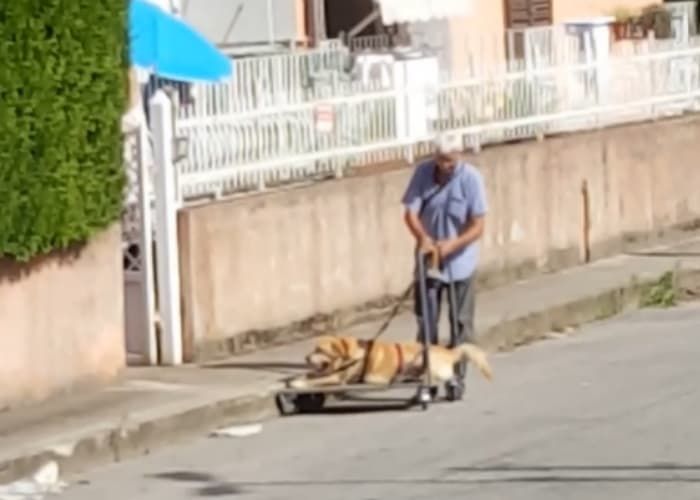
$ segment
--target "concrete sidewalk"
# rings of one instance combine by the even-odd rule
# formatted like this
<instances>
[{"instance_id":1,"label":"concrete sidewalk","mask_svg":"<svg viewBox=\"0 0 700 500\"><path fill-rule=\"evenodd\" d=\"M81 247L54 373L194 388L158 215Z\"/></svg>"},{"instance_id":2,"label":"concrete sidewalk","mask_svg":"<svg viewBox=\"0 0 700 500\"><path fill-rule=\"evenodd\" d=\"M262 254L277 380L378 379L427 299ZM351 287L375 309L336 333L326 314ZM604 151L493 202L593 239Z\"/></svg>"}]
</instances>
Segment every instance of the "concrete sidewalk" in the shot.
<instances>
[{"instance_id":1,"label":"concrete sidewalk","mask_svg":"<svg viewBox=\"0 0 700 500\"><path fill-rule=\"evenodd\" d=\"M129 368L119 382L105 388L73 394L34 406L0 413L0 484L27 475L47 460L57 460L64 475L101 463L133 457L181 439L203 434L219 426L256 421L275 416L274 393L280 385L280 379L303 369L301 362L311 342L305 341L270 349L208 365L171 368ZM482 344L492 349L508 349L596 319L601 319L638 306L640 294L668 271L677 271L679 288L694 290L700 289L700 237L670 246L655 248L653 252L615 257L555 274L544 275L506 287L483 292L478 297L477 328ZM406 339L415 336L415 323L411 315L405 314L395 319L384 336L388 339ZM348 332L358 336L372 336L381 322L353 326Z\"/></svg>"}]
</instances>

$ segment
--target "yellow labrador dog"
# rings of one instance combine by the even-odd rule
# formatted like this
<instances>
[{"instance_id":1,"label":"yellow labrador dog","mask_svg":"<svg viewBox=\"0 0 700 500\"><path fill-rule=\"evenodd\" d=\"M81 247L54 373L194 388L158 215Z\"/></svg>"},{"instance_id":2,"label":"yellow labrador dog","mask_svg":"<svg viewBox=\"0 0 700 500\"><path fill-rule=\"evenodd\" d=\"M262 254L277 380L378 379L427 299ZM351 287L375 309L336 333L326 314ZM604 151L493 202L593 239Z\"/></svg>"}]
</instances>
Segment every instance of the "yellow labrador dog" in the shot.
<instances>
[{"instance_id":1,"label":"yellow labrador dog","mask_svg":"<svg viewBox=\"0 0 700 500\"><path fill-rule=\"evenodd\" d=\"M417 342L407 342L391 343L377 340L369 341L347 336L322 336L317 339L314 349L306 356L306 360L312 371L308 374L291 380L288 385L292 388L303 389L332 385L358 384L385 385L404 379L416 379L424 374L423 359L423 345ZM466 343L451 349L440 346L430 346L429 357L431 379L436 385L450 381L454 375L454 367L459 361L467 360L475 364L485 378L491 381L492 371L485 352L475 345Z\"/></svg>"}]
</instances>

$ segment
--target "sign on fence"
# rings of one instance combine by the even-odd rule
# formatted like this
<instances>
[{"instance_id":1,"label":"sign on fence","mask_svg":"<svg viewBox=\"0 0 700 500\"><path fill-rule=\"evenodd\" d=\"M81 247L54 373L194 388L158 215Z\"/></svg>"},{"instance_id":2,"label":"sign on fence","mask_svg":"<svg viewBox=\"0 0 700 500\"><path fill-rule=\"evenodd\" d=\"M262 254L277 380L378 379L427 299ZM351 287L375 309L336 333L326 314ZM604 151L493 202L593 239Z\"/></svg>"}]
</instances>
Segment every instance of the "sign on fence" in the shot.
<instances>
[{"instance_id":1,"label":"sign on fence","mask_svg":"<svg viewBox=\"0 0 700 500\"><path fill-rule=\"evenodd\" d=\"M316 130L321 133L331 133L334 128L334 122L335 114L332 105L328 104L318 104L314 110L314 117Z\"/></svg>"}]
</instances>

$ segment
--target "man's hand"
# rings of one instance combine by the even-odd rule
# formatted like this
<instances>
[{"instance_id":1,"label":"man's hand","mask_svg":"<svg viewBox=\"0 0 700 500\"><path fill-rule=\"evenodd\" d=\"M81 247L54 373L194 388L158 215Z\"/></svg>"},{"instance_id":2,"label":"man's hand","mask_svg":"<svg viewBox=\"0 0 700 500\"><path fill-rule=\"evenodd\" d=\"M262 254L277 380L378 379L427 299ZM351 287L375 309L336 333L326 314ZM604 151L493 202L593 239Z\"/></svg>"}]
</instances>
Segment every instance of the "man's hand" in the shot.
<instances>
[{"instance_id":1,"label":"man's hand","mask_svg":"<svg viewBox=\"0 0 700 500\"><path fill-rule=\"evenodd\" d=\"M428 235L424 235L418 239L418 243L419 249L422 254L430 254L436 250L436 245L434 241Z\"/></svg>"},{"instance_id":2,"label":"man's hand","mask_svg":"<svg viewBox=\"0 0 700 500\"><path fill-rule=\"evenodd\" d=\"M460 248L460 242L456 237L451 239L443 240L437 242L436 245L440 259L443 260L456 251Z\"/></svg>"},{"instance_id":3,"label":"man's hand","mask_svg":"<svg viewBox=\"0 0 700 500\"><path fill-rule=\"evenodd\" d=\"M477 240L482 236L484 229L484 216L475 217L470 220L465 230L456 237L443 240L437 242L436 245L441 260L458 251Z\"/></svg>"}]
</instances>

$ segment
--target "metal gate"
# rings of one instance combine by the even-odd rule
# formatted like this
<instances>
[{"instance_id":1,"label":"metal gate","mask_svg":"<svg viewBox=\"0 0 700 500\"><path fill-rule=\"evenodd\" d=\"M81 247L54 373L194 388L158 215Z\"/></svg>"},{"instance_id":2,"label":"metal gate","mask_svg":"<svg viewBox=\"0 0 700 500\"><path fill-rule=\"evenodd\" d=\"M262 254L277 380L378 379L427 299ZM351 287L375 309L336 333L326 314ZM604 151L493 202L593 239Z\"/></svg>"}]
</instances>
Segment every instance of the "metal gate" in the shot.
<instances>
[{"instance_id":1,"label":"metal gate","mask_svg":"<svg viewBox=\"0 0 700 500\"><path fill-rule=\"evenodd\" d=\"M144 124L138 128L126 133L124 140L124 160L127 178L125 208L122 220L122 232L124 283L124 299L127 361L129 365L155 365L158 361L156 333L156 316L155 295L153 218L154 202L150 168L149 141L148 131Z\"/></svg>"},{"instance_id":2,"label":"metal gate","mask_svg":"<svg viewBox=\"0 0 700 500\"><path fill-rule=\"evenodd\" d=\"M124 136L124 160L127 177L127 185L122 227L126 345L128 364L177 365L183 363L180 300L179 264L177 216L180 205L177 192L174 152L175 145L173 113L173 103L163 91L159 89L149 103L150 131L145 122Z\"/></svg>"}]
</instances>

